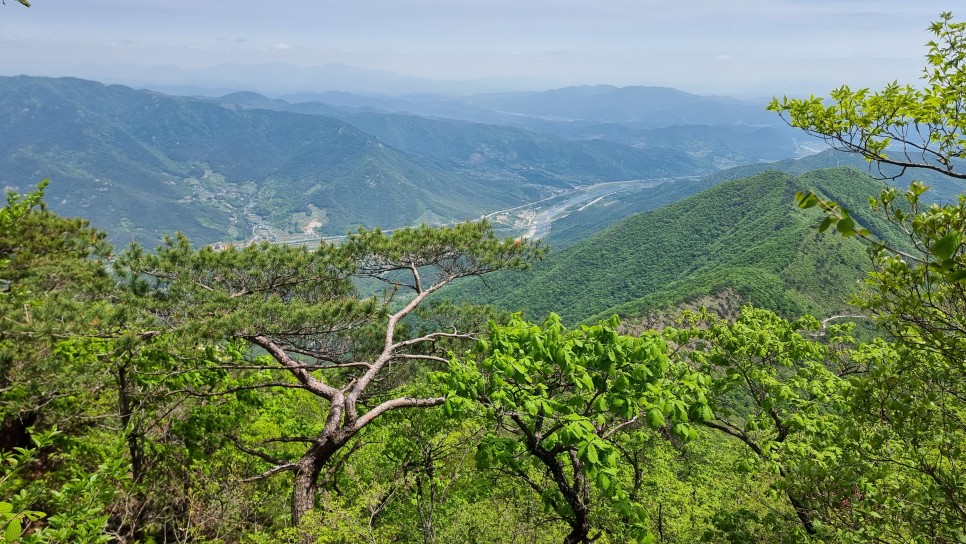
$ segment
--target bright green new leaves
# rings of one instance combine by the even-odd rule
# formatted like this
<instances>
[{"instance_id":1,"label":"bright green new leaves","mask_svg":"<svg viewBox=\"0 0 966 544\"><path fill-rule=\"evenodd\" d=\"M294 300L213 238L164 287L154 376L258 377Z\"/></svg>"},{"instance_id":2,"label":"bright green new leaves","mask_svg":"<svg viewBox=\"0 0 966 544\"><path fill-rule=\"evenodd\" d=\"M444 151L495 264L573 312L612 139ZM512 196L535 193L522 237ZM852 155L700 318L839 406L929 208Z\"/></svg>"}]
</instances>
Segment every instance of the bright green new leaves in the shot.
<instances>
[{"instance_id":1,"label":"bright green new leaves","mask_svg":"<svg viewBox=\"0 0 966 544\"><path fill-rule=\"evenodd\" d=\"M870 199L872 210L907 234L908 242L901 245L880 240L867 230L851 224L844 227L840 224L849 218L847 212L837 204L811 193L798 195L800 207L820 206L827 215L820 228L835 225L844 236L854 235L868 244L875 269L866 280L867 288L857 301L858 305L885 320L889 330L900 337L907 335L902 329L909 325L926 330L927 334L917 333L922 339L916 341L931 344L932 348L952 353L963 348L960 331L966 330L963 311L966 299L961 289L966 282L966 196L961 196L957 203L922 205L920 199L928 187L915 181L902 196L897 189L891 188Z\"/></svg>"},{"instance_id":2,"label":"bright green new leaves","mask_svg":"<svg viewBox=\"0 0 966 544\"><path fill-rule=\"evenodd\" d=\"M671 364L666 343L654 333L636 337L618 334L616 317L608 322L568 331L553 314L539 327L515 315L506 326L493 326L488 338L479 343L479 357L451 364L450 372L440 377L450 391L447 409L455 411L483 407L495 430L481 445L476 459L482 467L500 467L525 480L541 493L546 505L571 525L570 543L587 537L592 527L591 487L620 511L640 539L647 539L645 512L627 498L620 469L620 454L611 441L617 433L648 427L667 430L685 440L695 436L690 422L708 420L712 417L703 393L703 380L688 369ZM556 489L536 484L533 477L546 470Z\"/></svg>"},{"instance_id":3,"label":"bright green new leaves","mask_svg":"<svg viewBox=\"0 0 966 544\"><path fill-rule=\"evenodd\" d=\"M821 97L810 96L806 99L774 98L767 108L778 113L791 125L823 138L847 151L859 153L868 159L902 167L928 168L954 177L966 178L966 173L957 172L955 162L966 157L966 103L961 99L966 92L966 23L953 21L952 15L946 12L929 29L935 38L928 43L927 61L922 78L924 83L921 88L893 83L876 93L866 89L852 90L846 85L830 92L831 103L827 106Z\"/></svg>"},{"instance_id":4,"label":"bright green new leaves","mask_svg":"<svg viewBox=\"0 0 966 544\"><path fill-rule=\"evenodd\" d=\"M820 206L827 214L820 229L834 228L845 236L853 235L869 244L874 267L855 302L872 316L895 343L875 342L860 347L850 356L864 371L850 376L838 426L838 442L830 438L825 444L835 444L841 451L834 479L840 490L828 492L839 502L829 501L821 517L845 540L962 542L966 525L966 505L963 443L966 438L966 355L966 260L963 253L966 234L966 196L954 203L926 206L919 201L928 187L915 181L904 194L891 188L870 199L871 208L906 234L905 241L884 241L857 226L842 207L813 194L798 195L800 207ZM966 174L957 171L966 155L966 107L962 99L966 86L966 23L955 22L947 12L928 29L933 35L920 90L893 84L878 93L844 87L832 93L834 103L827 106L819 99L773 101L769 108L782 114L792 124L875 161L899 166L931 169L955 178L966 178Z\"/></svg>"},{"instance_id":5,"label":"bright green new leaves","mask_svg":"<svg viewBox=\"0 0 966 544\"><path fill-rule=\"evenodd\" d=\"M866 372L851 377L845 412L841 421L842 463L835 472L835 481L841 491L837 519L830 516L833 526L847 523L848 541L962 542L966 535L966 491L961 483L966 479L964 445L966 441L966 404L963 396L966 377L963 364L944 353L921 348L913 330L907 329L907 336L892 344L876 341L858 347L851 356ZM849 517L840 516L846 510Z\"/></svg>"},{"instance_id":6,"label":"bright green new leaves","mask_svg":"<svg viewBox=\"0 0 966 544\"><path fill-rule=\"evenodd\" d=\"M797 192L796 201L800 208L806 209L818 206L825 212L826 216L818 227L819 232L824 232L833 225L839 233L846 237L858 235L865 237L871 236L870 231L858 225L845 208L834 202L824 199L809 190L808 192Z\"/></svg>"},{"instance_id":7,"label":"bright green new leaves","mask_svg":"<svg viewBox=\"0 0 966 544\"><path fill-rule=\"evenodd\" d=\"M39 511L29 510L22 504L15 505L14 503L23 503L26 493L20 493L17 497L12 496L17 490L16 480L19 474L30 462L35 460L37 449L50 446L57 432L53 431L34 437L35 448L19 448L13 452L0 452L0 500L0 541L7 543L17 543L30 522L43 518L45 514Z\"/></svg>"},{"instance_id":8,"label":"bright green new leaves","mask_svg":"<svg viewBox=\"0 0 966 544\"><path fill-rule=\"evenodd\" d=\"M812 535L816 532L814 506L810 505L811 489L802 489L802 481L810 481L809 472L827 472L839 462L840 449L826 446L828 437L835 435L838 429L834 410L840 405L847 383L836 374L852 370L850 364L839 348L831 349L849 338L835 336L831 345L817 341L819 325L813 318L807 317L795 322L789 322L766 310L744 307L733 321L725 321L706 314L689 316L690 328L680 330L667 329L664 334L684 348L678 352L703 372L710 384L709 401L715 416L704 424L744 443L752 455L736 467L739 471L750 472L759 464L779 477L774 487L785 495L791 508L784 513L778 510L769 513L776 527L795 527L794 515L804 533ZM782 513L792 519L781 519Z\"/></svg>"},{"instance_id":9,"label":"bright green new leaves","mask_svg":"<svg viewBox=\"0 0 966 544\"><path fill-rule=\"evenodd\" d=\"M902 510L906 531L929 531L938 535L935 541L954 542L965 538L961 527L966 527L966 492L962 482L966 480L966 453L961 446L966 442L966 273L963 239L966 231L966 196L953 204L921 206L919 198L926 187L913 184L901 208L893 203L898 191L888 191L873 201L874 208L894 221L909 235L909 247L896 248L873 240L874 271L868 276L866 291L857 299L858 305L877 317L880 325L895 341L893 348L874 347L864 356L871 361L866 379L854 380L855 392L854 414L868 425L863 434L871 441L867 445L869 465L875 470L878 494L869 496L883 510Z\"/></svg>"}]
</instances>

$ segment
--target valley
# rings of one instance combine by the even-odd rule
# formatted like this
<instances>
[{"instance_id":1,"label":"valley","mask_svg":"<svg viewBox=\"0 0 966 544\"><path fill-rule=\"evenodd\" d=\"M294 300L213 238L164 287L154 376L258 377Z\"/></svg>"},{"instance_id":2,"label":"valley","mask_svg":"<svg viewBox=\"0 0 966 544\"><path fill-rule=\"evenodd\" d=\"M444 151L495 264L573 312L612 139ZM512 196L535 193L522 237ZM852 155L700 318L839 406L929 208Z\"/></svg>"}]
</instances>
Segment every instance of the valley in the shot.
<instances>
[{"instance_id":1,"label":"valley","mask_svg":"<svg viewBox=\"0 0 966 544\"><path fill-rule=\"evenodd\" d=\"M605 197L655 187L664 183L672 183L679 180L692 178L670 178L651 180L637 180L606 182L585 186L577 186L560 194L510 208L484 214L484 218L494 223L498 231L507 233L505 235L533 239L542 239L550 233L553 223L573 211L582 211L591 206L598 203Z\"/></svg>"}]
</instances>

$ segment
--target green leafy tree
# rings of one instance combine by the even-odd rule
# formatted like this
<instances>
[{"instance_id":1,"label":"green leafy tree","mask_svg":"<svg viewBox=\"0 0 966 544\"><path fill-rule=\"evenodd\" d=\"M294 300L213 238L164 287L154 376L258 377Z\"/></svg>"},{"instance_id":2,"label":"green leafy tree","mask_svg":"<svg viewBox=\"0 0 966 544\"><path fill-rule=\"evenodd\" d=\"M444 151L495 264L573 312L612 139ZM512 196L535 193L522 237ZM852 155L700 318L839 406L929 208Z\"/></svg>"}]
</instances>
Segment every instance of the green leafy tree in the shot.
<instances>
[{"instance_id":1,"label":"green leafy tree","mask_svg":"<svg viewBox=\"0 0 966 544\"><path fill-rule=\"evenodd\" d=\"M401 229L390 233L360 230L341 245L322 244L317 250L266 244L218 251L210 248L194 249L184 237L172 239L151 255L134 246L116 265L138 303L156 316L159 331L207 342L243 341L253 350L240 353L234 362L210 366L209 370L229 370L242 381L214 384L206 395L244 394L256 390L297 391L305 408L295 432L254 443L233 435L235 446L269 464L253 481L282 473L293 473L292 518L296 526L313 507L322 470L367 425L392 410L437 406L445 402L443 396L412 396L392 392L413 377L408 367L418 363L443 364L448 361L433 346L447 340L471 338L473 330L432 330L411 338L404 335L402 320L446 285L464 277L484 275L497 270L522 268L540 252L535 244L497 239L487 223L465 223L453 227ZM355 277L385 285L383 296L360 299L352 282Z\"/></svg>"},{"instance_id":2,"label":"green leafy tree","mask_svg":"<svg viewBox=\"0 0 966 544\"><path fill-rule=\"evenodd\" d=\"M855 303L875 317L893 344L872 343L857 350L854 357L867 363L866 371L851 377L844 431L852 439L848 446L851 457L858 460L851 475L841 473L842 482L853 482L855 493L844 501L839 515L828 517L854 540L956 542L966 537L966 497L963 485L966 460L962 446L966 437L966 355L966 263L963 240L966 235L966 196L954 203L926 205L921 200L928 187L915 181L904 194L891 188L870 199L872 209L906 233L906 241L897 244L883 241L858 224L846 208L811 193L797 195L801 207L819 206L827 214L820 227L866 241L875 267ZM892 84L878 92L841 88L831 93L834 103L826 106L820 98L774 101L769 107L783 115L790 123L880 164L934 170L954 178L966 178L961 169L965 151L963 96L966 85L966 23L957 22L946 12L929 28L935 39L929 42L922 88Z\"/></svg>"},{"instance_id":3,"label":"green leafy tree","mask_svg":"<svg viewBox=\"0 0 966 544\"><path fill-rule=\"evenodd\" d=\"M698 375L671 365L666 344L656 333L635 337L617 334L617 319L570 332L553 313L541 326L528 323L517 314L505 326L494 325L487 339L479 341L479 357L453 362L448 373L439 375L449 390L449 409L484 409L493 429L480 445L476 458L481 467L498 469L525 482L544 499L545 506L571 527L564 543L589 542L610 528L596 527L598 534L594 537L593 489L619 511L630 531L622 536L643 541L651 539L647 526L647 517L640 505L631 500L620 467L621 455L613 440L620 433L646 426L655 429L665 429L684 439L695 436L689 422L710 420L711 414L703 395ZM540 482L543 472L551 483L547 487Z\"/></svg>"},{"instance_id":4,"label":"green leafy tree","mask_svg":"<svg viewBox=\"0 0 966 544\"><path fill-rule=\"evenodd\" d=\"M2 541L8 543L14 543L18 542L29 524L44 517L44 512L29 510L22 503L20 508L15 508L14 502L8 502L18 490L14 478L36 457L37 449L52 445L56 430L51 432L32 437L34 441L34 448L18 448L13 452L0 452L0 499L0 529L2 529ZM2 217L2 210L0 210L0 217ZM26 502L22 500L16 502Z\"/></svg>"},{"instance_id":5,"label":"green leafy tree","mask_svg":"<svg viewBox=\"0 0 966 544\"><path fill-rule=\"evenodd\" d=\"M921 88L894 82L876 93L866 88L852 90L847 85L831 91L829 104L821 97L811 96L806 99L774 99L767 108L778 113L791 125L822 138L843 150L860 154L869 160L899 167L901 172L908 168L924 168L957 178L966 179L961 162L966 156L966 106L961 97L966 93L966 23L954 21L952 14L946 11L928 28L935 38L928 42L927 63L923 70Z\"/></svg>"},{"instance_id":6,"label":"green leafy tree","mask_svg":"<svg viewBox=\"0 0 966 544\"><path fill-rule=\"evenodd\" d=\"M827 471L839 461L839 444L832 443L839 430L839 407L846 384L840 375L856 371L847 354L851 341L837 326L823 332L820 323L809 315L792 323L767 310L744 306L734 320L726 321L704 312L687 316L689 328L664 331L671 340L686 347L678 352L703 373L710 384L709 401L715 416L703 424L745 444L752 455L737 464L737 470L747 473L759 470L763 473L778 475L772 486L784 496L790 508L777 508L765 513L747 512L752 517L782 532L792 518L807 536L817 535L816 510L821 508L815 481L805 475L818 471Z\"/></svg>"},{"instance_id":7,"label":"green leafy tree","mask_svg":"<svg viewBox=\"0 0 966 544\"><path fill-rule=\"evenodd\" d=\"M863 487L864 504L853 504L853 529L901 538L929 533L934 542L954 542L965 535L960 528L966 525L966 496L960 483L966 476L962 468L966 456L960 446L966 438L966 351L966 262L963 242L966 231L966 197L961 196L957 203L922 205L920 199L928 188L915 181L903 195L896 189L888 189L870 200L873 209L906 233L909 242L898 247L880 240L854 221L840 205L809 193L797 195L801 207L819 206L827 213L820 228L833 228L846 236L855 236L867 242L874 268L854 303L874 317L893 344L865 344L853 357L869 362L862 376L851 379L848 421L855 424L844 432L869 439L852 445L866 479L877 484ZM879 524L883 510L901 511L902 524Z\"/></svg>"},{"instance_id":8,"label":"green leafy tree","mask_svg":"<svg viewBox=\"0 0 966 544\"><path fill-rule=\"evenodd\" d=\"M34 425L44 428L56 426L67 432L74 415L82 412L69 405L78 401L69 394L84 387L53 353L59 340L74 334L89 334L96 330L104 310L103 297L111 285L102 261L110 249L104 243L104 234L90 227L85 220L62 218L48 211L42 200L45 181L36 191L25 196L9 194L0 219L0 377L3 425L0 431L0 447L30 446L25 428Z\"/></svg>"}]
</instances>

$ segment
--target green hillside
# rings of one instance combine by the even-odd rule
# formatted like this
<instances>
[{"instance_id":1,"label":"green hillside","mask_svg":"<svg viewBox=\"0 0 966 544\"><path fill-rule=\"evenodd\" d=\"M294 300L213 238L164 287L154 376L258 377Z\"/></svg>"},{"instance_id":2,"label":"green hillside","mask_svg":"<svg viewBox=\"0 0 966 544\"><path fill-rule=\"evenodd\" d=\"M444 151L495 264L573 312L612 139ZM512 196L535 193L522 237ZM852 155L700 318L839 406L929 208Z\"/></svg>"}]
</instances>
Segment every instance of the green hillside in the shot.
<instances>
[{"instance_id":1,"label":"green hillside","mask_svg":"<svg viewBox=\"0 0 966 544\"><path fill-rule=\"evenodd\" d=\"M575 244L630 216L666 206L712 187L716 183L706 178L681 180L661 184L657 186L633 191L626 191L605 197L593 205L571 211L569 214L553 222L550 232L546 239L550 245L561 249Z\"/></svg>"},{"instance_id":2,"label":"green hillside","mask_svg":"<svg viewBox=\"0 0 966 544\"><path fill-rule=\"evenodd\" d=\"M926 195L927 200L942 201L955 201L961 193L966 192L966 181L943 175L934 171L910 168L903 171L896 167L885 165L872 166L861 156L832 149L828 149L822 152L797 159L782 160L772 163L760 163L743 165L715 172L706 178L712 183L752 176L765 171L772 170L798 175L814 170L844 166L848 166L869 174L877 178L884 179L891 184L903 188L914 180L918 180L932 187Z\"/></svg>"},{"instance_id":3,"label":"green hillside","mask_svg":"<svg viewBox=\"0 0 966 544\"><path fill-rule=\"evenodd\" d=\"M767 172L751 178L724 183L660 209L633 216L578 244L551 255L526 274L487 280L488 287L478 283L459 294L476 301L488 300L504 308L523 309L535 320L553 310L571 323L616 313L635 317L659 306L676 304L731 288L745 300L790 316L808 312L825 316L845 307L845 299L854 290L867 267L867 257L859 241L816 232L819 212L795 208L795 192L810 189L839 201L874 232L885 232L884 225L866 216L868 196L881 190L881 183L853 169L843 168L809 172L797 178L784 173Z\"/></svg>"},{"instance_id":4,"label":"green hillside","mask_svg":"<svg viewBox=\"0 0 966 544\"><path fill-rule=\"evenodd\" d=\"M711 165L704 161L697 160L681 150L668 147L641 149L602 140L571 141L510 127L399 115L362 113L339 118L366 132L376 136L389 145L440 164L445 164L455 169L517 176L530 182L566 186L596 182L656 178L712 171Z\"/></svg>"},{"instance_id":5,"label":"green hillside","mask_svg":"<svg viewBox=\"0 0 966 544\"><path fill-rule=\"evenodd\" d=\"M299 212L309 217L315 207L324 232L340 235L356 224L390 226L464 218L540 194L509 180L491 180L455 175L392 148L349 125L327 117L260 110L233 111L206 101L180 98L72 79L6 78L0 82L0 124L18 136L0 147L0 182L14 187L48 177L53 180L49 194L52 207L62 213L89 217L120 241L130 237L153 242L163 233L181 230L198 240L247 239L253 225L266 220L275 229L298 231L291 217Z\"/></svg>"},{"instance_id":6,"label":"green hillside","mask_svg":"<svg viewBox=\"0 0 966 544\"><path fill-rule=\"evenodd\" d=\"M681 180L651 188L634 191L625 191L606 197L594 205L574 211L554 222L546 241L556 248L568 247L595 234L629 216L662 207L726 181L750 177L768 171L777 171L796 176L816 170L847 166L872 175L900 188L905 188L912 180L920 180L931 187L924 197L929 201L946 202L955 201L966 189L965 182L929 171L910 169L900 176L897 170L884 167L883 171L870 170L868 162L857 156L831 149L801 158L767 163L754 163L717 171L700 179Z\"/></svg>"}]
</instances>

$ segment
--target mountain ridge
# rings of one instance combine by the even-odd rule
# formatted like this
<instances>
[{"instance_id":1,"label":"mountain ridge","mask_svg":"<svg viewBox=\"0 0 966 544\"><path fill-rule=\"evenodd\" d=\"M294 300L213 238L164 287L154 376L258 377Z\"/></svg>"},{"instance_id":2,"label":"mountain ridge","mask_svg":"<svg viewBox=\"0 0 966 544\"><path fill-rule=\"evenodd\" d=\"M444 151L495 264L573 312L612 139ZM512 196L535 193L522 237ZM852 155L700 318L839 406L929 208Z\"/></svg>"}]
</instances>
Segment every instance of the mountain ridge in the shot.
<instances>
[{"instance_id":1,"label":"mountain ridge","mask_svg":"<svg viewBox=\"0 0 966 544\"><path fill-rule=\"evenodd\" d=\"M616 313L624 317L638 317L661 307L678 304L729 289L747 301L791 316L809 312L824 316L846 307L846 299L869 268L864 248L858 241L816 231L820 213L815 210L799 210L793 202L796 191L814 190L851 208L854 216L876 232L889 236L888 227L868 213L867 198L885 185L853 169L841 168L807 173L797 177L773 171L721 184L661 208L632 216L585 240L549 256L525 275L493 277L487 282L491 290L478 283L454 294L475 303L486 299L503 308L522 309L534 320L553 310L569 322L592 321Z\"/></svg>"}]
</instances>

